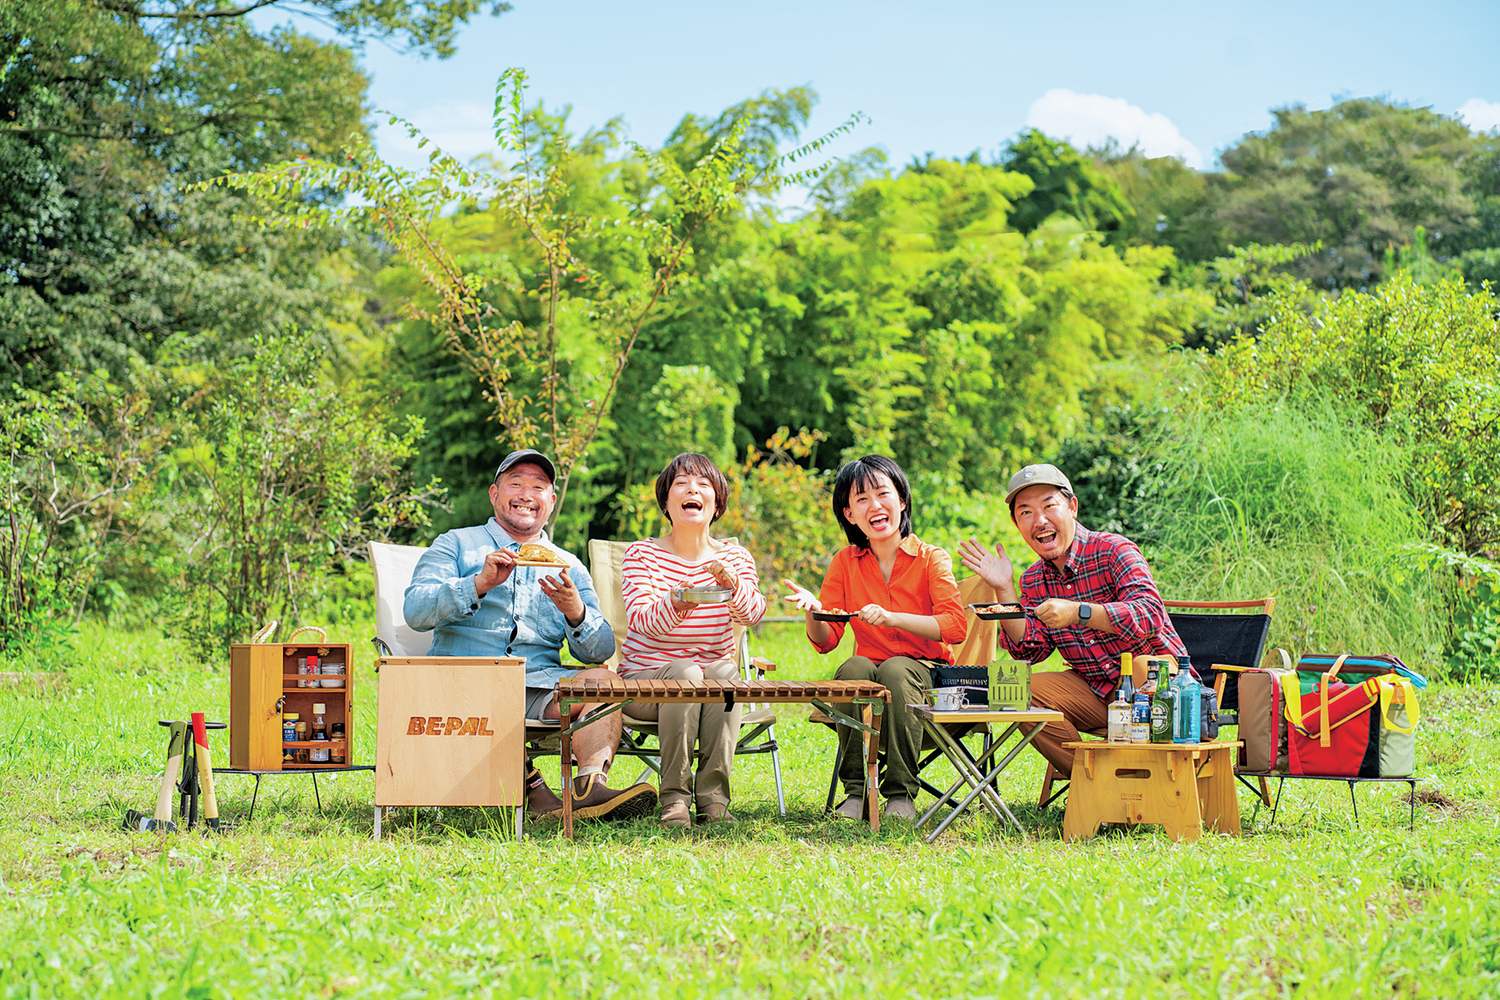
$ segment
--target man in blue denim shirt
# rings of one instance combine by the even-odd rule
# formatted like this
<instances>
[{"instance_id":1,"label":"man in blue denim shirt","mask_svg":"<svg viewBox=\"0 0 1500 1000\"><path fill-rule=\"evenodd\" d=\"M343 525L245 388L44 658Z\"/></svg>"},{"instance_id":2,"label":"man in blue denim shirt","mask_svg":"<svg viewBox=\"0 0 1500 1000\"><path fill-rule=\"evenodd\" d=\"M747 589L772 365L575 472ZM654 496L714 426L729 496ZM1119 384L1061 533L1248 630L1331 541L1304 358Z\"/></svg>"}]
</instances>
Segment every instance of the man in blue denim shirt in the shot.
<instances>
[{"instance_id":1,"label":"man in blue denim shirt","mask_svg":"<svg viewBox=\"0 0 1500 1000\"><path fill-rule=\"evenodd\" d=\"M540 452L522 448L501 461L489 493L495 516L484 525L451 530L438 537L419 561L405 594L404 617L413 630L435 632L429 656L518 656L526 660L526 717L558 720L553 688L562 676L614 678L607 668L577 670L561 665L560 649L565 639L574 658L586 663L602 663L616 650L613 632L601 613L590 577L577 558L553 545L543 529L556 503L554 463ZM572 741L579 768L574 788L575 817L629 818L651 814L656 806L655 788L642 782L623 790L611 790L604 781L621 735L621 716L617 712L579 731ZM528 542L544 545L566 564L566 571L550 577L542 568L516 565L516 552ZM533 813L548 814L560 809L560 801L528 761L528 806ZM586 705L573 708L572 719L598 706Z\"/></svg>"}]
</instances>

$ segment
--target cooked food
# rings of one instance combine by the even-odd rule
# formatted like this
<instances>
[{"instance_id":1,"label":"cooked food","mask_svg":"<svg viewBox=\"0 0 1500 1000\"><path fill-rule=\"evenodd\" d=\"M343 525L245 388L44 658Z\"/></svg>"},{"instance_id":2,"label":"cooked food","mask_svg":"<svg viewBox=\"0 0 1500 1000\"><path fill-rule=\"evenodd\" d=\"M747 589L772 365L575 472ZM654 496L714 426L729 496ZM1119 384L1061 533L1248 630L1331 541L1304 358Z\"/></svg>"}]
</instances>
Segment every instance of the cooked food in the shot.
<instances>
[{"instance_id":1,"label":"cooked food","mask_svg":"<svg viewBox=\"0 0 1500 1000\"><path fill-rule=\"evenodd\" d=\"M544 545L537 543L527 543L522 545L516 555L517 560L528 562L536 562L554 565L567 565L555 552Z\"/></svg>"},{"instance_id":2,"label":"cooked food","mask_svg":"<svg viewBox=\"0 0 1500 1000\"><path fill-rule=\"evenodd\" d=\"M835 615L850 615L853 613L840 608L822 608L820 613Z\"/></svg>"},{"instance_id":3,"label":"cooked food","mask_svg":"<svg viewBox=\"0 0 1500 1000\"><path fill-rule=\"evenodd\" d=\"M1003 604L997 603L986 605L975 605L974 610L978 613L987 613L992 614L1005 613L1012 614L1019 613L1023 610L1019 604Z\"/></svg>"}]
</instances>

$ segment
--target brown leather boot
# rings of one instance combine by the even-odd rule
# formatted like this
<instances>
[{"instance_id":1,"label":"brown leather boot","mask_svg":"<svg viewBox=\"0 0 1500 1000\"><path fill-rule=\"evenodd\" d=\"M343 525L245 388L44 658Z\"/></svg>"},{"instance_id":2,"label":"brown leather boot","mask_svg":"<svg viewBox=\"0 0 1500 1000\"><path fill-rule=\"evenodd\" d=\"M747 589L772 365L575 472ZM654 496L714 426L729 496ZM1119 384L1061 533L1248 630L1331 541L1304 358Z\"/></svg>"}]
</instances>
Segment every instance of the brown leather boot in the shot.
<instances>
[{"instance_id":1,"label":"brown leather boot","mask_svg":"<svg viewBox=\"0 0 1500 1000\"><path fill-rule=\"evenodd\" d=\"M559 796L551 790L538 769L532 767L524 780L526 788L526 804L528 816L535 818L556 816L560 811L562 804Z\"/></svg>"},{"instance_id":2,"label":"brown leather boot","mask_svg":"<svg viewBox=\"0 0 1500 1000\"><path fill-rule=\"evenodd\" d=\"M598 773L574 779L573 816L578 819L614 819L625 820L641 818L653 814L657 805L657 790L647 782L639 782L623 790L610 789L605 783L605 776Z\"/></svg>"}]
</instances>

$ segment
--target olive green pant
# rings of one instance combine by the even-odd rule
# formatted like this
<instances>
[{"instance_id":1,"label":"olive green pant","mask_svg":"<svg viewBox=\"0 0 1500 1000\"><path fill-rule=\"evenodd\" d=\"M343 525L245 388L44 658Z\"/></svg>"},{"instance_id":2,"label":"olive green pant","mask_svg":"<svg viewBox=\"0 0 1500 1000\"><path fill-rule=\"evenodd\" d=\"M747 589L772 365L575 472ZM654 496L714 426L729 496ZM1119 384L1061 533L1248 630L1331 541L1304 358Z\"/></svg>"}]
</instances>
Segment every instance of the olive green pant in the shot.
<instances>
[{"instance_id":1,"label":"olive green pant","mask_svg":"<svg viewBox=\"0 0 1500 1000\"><path fill-rule=\"evenodd\" d=\"M891 703L882 719L881 742L886 752L885 768L880 780L880 793L887 798L902 797L915 801L919 788L917 773L922 737L921 721L905 709L908 704L924 704L932 676L928 664L913 658L902 656L891 657L877 665L867 657L855 656L845 661L836 671L835 678L841 680L873 681L885 686L891 693ZM862 732L841 724L837 729L841 754L839 775L849 796L864 797L866 783L866 761ZM858 719L849 703L834 706Z\"/></svg>"}]
</instances>

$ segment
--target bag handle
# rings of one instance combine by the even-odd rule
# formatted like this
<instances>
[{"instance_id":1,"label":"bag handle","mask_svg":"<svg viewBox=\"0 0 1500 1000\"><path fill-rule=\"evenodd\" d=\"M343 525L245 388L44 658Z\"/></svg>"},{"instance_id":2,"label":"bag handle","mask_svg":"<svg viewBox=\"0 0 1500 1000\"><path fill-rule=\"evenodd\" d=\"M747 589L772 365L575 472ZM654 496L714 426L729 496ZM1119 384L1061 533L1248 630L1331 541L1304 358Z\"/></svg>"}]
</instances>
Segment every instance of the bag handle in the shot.
<instances>
[{"instance_id":1,"label":"bag handle","mask_svg":"<svg viewBox=\"0 0 1500 1000\"><path fill-rule=\"evenodd\" d=\"M249 640L251 644L261 644L266 642L274 632L279 623L277 620L271 620L254 633Z\"/></svg>"},{"instance_id":2,"label":"bag handle","mask_svg":"<svg viewBox=\"0 0 1500 1000\"><path fill-rule=\"evenodd\" d=\"M1288 671L1293 670L1293 665L1290 657L1287 651L1280 647L1275 647L1273 650L1266 652L1262 659L1262 663L1274 653L1279 654L1281 659L1283 668Z\"/></svg>"},{"instance_id":3,"label":"bag handle","mask_svg":"<svg viewBox=\"0 0 1500 1000\"><path fill-rule=\"evenodd\" d=\"M327 635L325 630L318 626L312 625L304 625L293 631L287 638L286 642L289 643L298 635L305 631L313 631L318 633L320 644L325 644L327 640Z\"/></svg>"},{"instance_id":4,"label":"bag handle","mask_svg":"<svg viewBox=\"0 0 1500 1000\"><path fill-rule=\"evenodd\" d=\"M1380 706L1382 722L1386 729L1405 734L1413 733L1420 718L1420 709L1413 683L1407 678L1397 675L1378 678L1380 689ZM1392 704L1405 704L1408 726L1403 728L1394 723L1390 712ZM1401 698L1395 697L1399 691Z\"/></svg>"},{"instance_id":5,"label":"bag handle","mask_svg":"<svg viewBox=\"0 0 1500 1000\"><path fill-rule=\"evenodd\" d=\"M1350 654L1345 652L1338 656L1329 671L1321 674L1319 719L1321 728L1320 739L1320 747L1327 748L1331 746L1331 731L1329 715L1329 689L1341 666Z\"/></svg>"}]
</instances>

